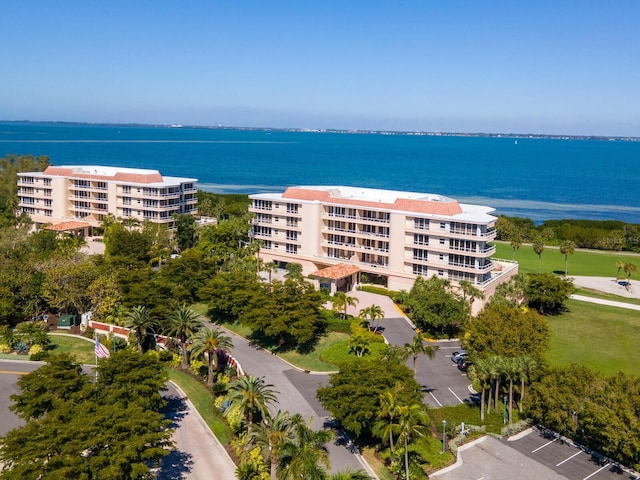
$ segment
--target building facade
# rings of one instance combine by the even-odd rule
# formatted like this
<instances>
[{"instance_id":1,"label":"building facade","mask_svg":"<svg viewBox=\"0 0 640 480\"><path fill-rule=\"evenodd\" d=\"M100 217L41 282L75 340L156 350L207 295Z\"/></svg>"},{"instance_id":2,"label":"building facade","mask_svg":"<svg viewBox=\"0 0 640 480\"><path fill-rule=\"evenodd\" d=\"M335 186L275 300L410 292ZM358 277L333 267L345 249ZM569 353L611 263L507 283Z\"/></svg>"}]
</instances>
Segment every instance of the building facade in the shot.
<instances>
[{"instance_id":1,"label":"building facade","mask_svg":"<svg viewBox=\"0 0 640 480\"><path fill-rule=\"evenodd\" d=\"M163 177L157 170L153 170L100 166L50 166L43 172L27 172L18 174L19 211L28 214L36 225L53 224L75 221L81 221L93 227L99 226L107 214L124 219L147 220L172 225L174 214L195 214L197 201L195 183L197 179L172 177Z\"/></svg>"},{"instance_id":2,"label":"building facade","mask_svg":"<svg viewBox=\"0 0 640 480\"><path fill-rule=\"evenodd\" d=\"M274 261L282 264L293 262L302 264L304 274L316 278L319 286L325 286L333 290L349 290L366 275L368 281L382 284L391 290L409 290L418 276L430 277L434 275L449 280L455 287L464 280L481 290L487 299L494 293L496 286L518 273L517 262L492 260L496 248L490 243L496 237L494 208L460 203L442 195L338 186L304 186L288 188L283 194L252 194L250 211L255 214L251 234L262 243L260 254L265 261ZM474 302L474 311L478 310L484 302Z\"/></svg>"}]
</instances>

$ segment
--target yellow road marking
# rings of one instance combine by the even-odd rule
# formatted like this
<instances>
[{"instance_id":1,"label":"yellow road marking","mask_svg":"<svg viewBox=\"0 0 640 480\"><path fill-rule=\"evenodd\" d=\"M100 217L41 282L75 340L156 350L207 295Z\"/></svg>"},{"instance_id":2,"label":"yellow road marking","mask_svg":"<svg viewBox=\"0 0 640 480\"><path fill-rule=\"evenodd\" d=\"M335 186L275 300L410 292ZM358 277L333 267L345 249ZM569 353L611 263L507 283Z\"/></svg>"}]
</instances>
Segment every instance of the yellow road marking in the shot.
<instances>
[{"instance_id":1,"label":"yellow road marking","mask_svg":"<svg viewBox=\"0 0 640 480\"><path fill-rule=\"evenodd\" d=\"M0 370L0 374L20 375L25 375L29 373L30 372L26 372L8 371Z\"/></svg>"}]
</instances>

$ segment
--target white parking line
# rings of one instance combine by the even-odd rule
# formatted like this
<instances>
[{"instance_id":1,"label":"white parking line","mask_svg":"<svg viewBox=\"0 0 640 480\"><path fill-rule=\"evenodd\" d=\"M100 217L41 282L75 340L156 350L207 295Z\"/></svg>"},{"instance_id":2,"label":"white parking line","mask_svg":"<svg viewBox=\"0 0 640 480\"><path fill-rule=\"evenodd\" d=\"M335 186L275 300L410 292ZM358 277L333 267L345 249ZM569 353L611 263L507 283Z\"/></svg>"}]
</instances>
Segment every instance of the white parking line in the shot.
<instances>
[{"instance_id":1,"label":"white parking line","mask_svg":"<svg viewBox=\"0 0 640 480\"><path fill-rule=\"evenodd\" d=\"M608 468L610 464L611 463L608 463L602 467L588 476L583 479L584 480L586 480L590 478L606 468Z\"/></svg>"},{"instance_id":2,"label":"white parking line","mask_svg":"<svg viewBox=\"0 0 640 480\"><path fill-rule=\"evenodd\" d=\"M442 405L438 400L433 394L432 392L428 392L432 397L434 400L438 405L438 406L442 407Z\"/></svg>"},{"instance_id":3,"label":"white parking line","mask_svg":"<svg viewBox=\"0 0 640 480\"><path fill-rule=\"evenodd\" d=\"M581 453L583 452L579 451L578 452L574 454L566 459L557 464L556 463L556 467L560 466L561 465L575 457Z\"/></svg>"},{"instance_id":4,"label":"white parking line","mask_svg":"<svg viewBox=\"0 0 640 480\"><path fill-rule=\"evenodd\" d=\"M549 445L553 443L557 440L557 438L553 440L548 442L545 444L533 450L531 453L534 453Z\"/></svg>"},{"instance_id":5,"label":"white parking line","mask_svg":"<svg viewBox=\"0 0 640 480\"><path fill-rule=\"evenodd\" d=\"M464 401L460 399L450 387L448 387L448 389L457 399L461 404L465 402Z\"/></svg>"}]
</instances>

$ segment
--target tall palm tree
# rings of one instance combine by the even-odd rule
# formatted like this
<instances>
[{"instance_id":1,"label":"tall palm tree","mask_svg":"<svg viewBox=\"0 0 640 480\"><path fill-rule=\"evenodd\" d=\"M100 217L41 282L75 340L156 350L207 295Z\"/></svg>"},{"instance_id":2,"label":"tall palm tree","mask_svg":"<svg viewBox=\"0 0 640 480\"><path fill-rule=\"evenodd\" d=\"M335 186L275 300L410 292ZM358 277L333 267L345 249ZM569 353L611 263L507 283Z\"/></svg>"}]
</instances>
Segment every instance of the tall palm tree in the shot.
<instances>
[{"instance_id":1,"label":"tall palm tree","mask_svg":"<svg viewBox=\"0 0 640 480\"><path fill-rule=\"evenodd\" d=\"M231 338L222 331L214 327L215 328L205 328L197 332L193 338L193 342L191 348L191 353L196 356L206 354L208 362L208 372L207 383L208 387L212 387L213 383L213 376L214 366L216 366L217 352L220 349L231 350L233 346Z\"/></svg>"},{"instance_id":2,"label":"tall palm tree","mask_svg":"<svg viewBox=\"0 0 640 480\"><path fill-rule=\"evenodd\" d=\"M424 354L430 359L434 359L436 351L440 348L437 346L429 345L425 345L423 340L420 335L415 335L410 343L406 343L404 348L409 352L413 359L414 378L417 378L417 360L420 354Z\"/></svg>"},{"instance_id":3,"label":"tall palm tree","mask_svg":"<svg viewBox=\"0 0 640 480\"><path fill-rule=\"evenodd\" d=\"M624 264L624 270L627 275L626 289L629 290L630 283L630 279L631 275L636 273L637 271L637 266L635 263L629 262Z\"/></svg>"},{"instance_id":4,"label":"tall palm tree","mask_svg":"<svg viewBox=\"0 0 640 480\"><path fill-rule=\"evenodd\" d=\"M251 375L240 377L229 383L227 398L231 404L224 413L228 413L234 405L239 407L240 415L243 416L247 426L248 437L251 437L252 426L255 420L265 418L268 414L268 406L277 401L276 392L271 384L266 384L263 377L257 377Z\"/></svg>"},{"instance_id":5,"label":"tall palm tree","mask_svg":"<svg viewBox=\"0 0 640 480\"><path fill-rule=\"evenodd\" d=\"M470 281L466 280L461 280L459 284L463 294L463 300L469 303L469 317L471 317L472 310L472 306L475 300L483 298L484 296L483 292L479 289L474 286Z\"/></svg>"},{"instance_id":6,"label":"tall palm tree","mask_svg":"<svg viewBox=\"0 0 640 480\"><path fill-rule=\"evenodd\" d=\"M349 306L355 307L359 301L358 298L349 296L344 292L335 292L332 302L334 309L342 308L343 319L347 319L347 310ZM336 304L333 300L337 300L338 308Z\"/></svg>"},{"instance_id":7,"label":"tall palm tree","mask_svg":"<svg viewBox=\"0 0 640 480\"><path fill-rule=\"evenodd\" d=\"M400 407L397 394L399 387L394 390L390 389L383 392L380 396L380 409L378 413L378 419L388 420L386 421L382 430L382 437L387 437L388 434L390 449L390 455L391 463L393 464L395 455L394 454L394 434L399 433L399 425L396 421L400 412Z\"/></svg>"},{"instance_id":8,"label":"tall palm tree","mask_svg":"<svg viewBox=\"0 0 640 480\"><path fill-rule=\"evenodd\" d=\"M481 420L484 421L485 415L485 399L487 387L490 385L491 379L490 368L488 360L480 358L482 359L477 359L475 363L472 367L473 371L482 389L481 394Z\"/></svg>"},{"instance_id":9,"label":"tall palm tree","mask_svg":"<svg viewBox=\"0 0 640 480\"><path fill-rule=\"evenodd\" d=\"M498 410L500 402L500 387L502 378L504 374L505 366L505 362L503 357L497 356L493 356L491 362L493 363L492 368L492 372L494 375L494 408Z\"/></svg>"},{"instance_id":10,"label":"tall palm tree","mask_svg":"<svg viewBox=\"0 0 640 480\"><path fill-rule=\"evenodd\" d=\"M535 253L538 256L539 260L539 273L541 273L541 256L544 250L544 244L542 240L538 239L534 241L532 246Z\"/></svg>"},{"instance_id":11,"label":"tall palm tree","mask_svg":"<svg viewBox=\"0 0 640 480\"><path fill-rule=\"evenodd\" d=\"M281 451L285 443L294 433L294 427L297 417L290 416L288 412L279 411L274 415L266 415L248 440L251 445L256 445L260 446L266 459L269 460L271 480L277 480L277 467L280 460Z\"/></svg>"},{"instance_id":12,"label":"tall palm tree","mask_svg":"<svg viewBox=\"0 0 640 480\"><path fill-rule=\"evenodd\" d=\"M560 243L559 249L560 253L564 255L565 265L565 276L568 275L568 256L573 254L575 251L575 242L567 240Z\"/></svg>"},{"instance_id":13,"label":"tall palm tree","mask_svg":"<svg viewBox=\"0 0 640 480\"><path fill-rule=\"evenodd\" d=\"M157 324L153 318L149 309L145 306L134 306L126 315L124 322L124 326L132 330L135 335L139 353L143 353L143 343L148 331L153 331L153 329Z\"/></svg>"},{"instance_id":14,"label":"tall palm tree","mask_svg":"<svg viewBox=\"0 0 640 480\"><path fill-rule=\"evenodd\" d=\"M360 310L359 317L366 321L370 324L376 323L376 326L374 327L374 331L377 331L379 327L379 321L384 318L384 312L381 307L373 304Z\"/></svg>"},{"instance_id":15,"label":"tall palm tree","mask_svg":"<svg viewBox=\"0 0 640 480\"><path fill-rule=\"evenodd\" d=\"M509 382L509 400L508 411L509 427L512 423L513 397L513 384L515 379L518 378L519 374L520 365L516 357L504 358L504 373Z\"/></svg>"},{"instance_id":16,"label":"tall palm tree","mask_svg":"<svg viewBox=\"0 0 640 480\"><path fill-rule=\"evenodd\" d=\"M515 256L517 251L521 246L522 242L520 237L517 237L510 241L511 246L513 250L512 260L515 260Z\"/></svg>"},{"instance_id":17,"label":"tall palm tree","mask_svg":"<svg viewBox=\"0 0 640 480\"><path fill-rule=\"evenodd\" d=\"M199 314L183 303L177 310L172 313L168 319L167 334L179 340L181 344L182 358L182 369L188 369L189 363L187 344L188 340L201 328L202 323L199 319Z\"/></svg>"},{"instance_id":18,"label":"tall palm tree","mask_svg":"<svg viewBox=\"0 0 640 480\"><path fill-rule=\"evenodd\" d=\"M530 379L533 372L537 369L538 365L535 359L527 356L518 357L519 367L519 373L521 384L519 410L522 414L523 406L523 402L525 395L525 385Z\"/></svg>"},{"instance_id":19,"label":"tall palm tree","mask_svg":"<svg viewBox=\"0 0 640 480\"><path fill-rule=\"evenodd\" d=\"M617 281L620 277L620 271L624 268L625 262L621 261L616 261L617 272L616 275L616 279Z\"/></svg>"},{"instance_id":20,"label":"tall palm tree","mask_svg":"<svg viewBox=\"0 0 640 480\"><path fill-rule=\"evenodd\" d=\"M293 428L294 434L283 444L281 458L277 469L278 479L283 480L296 480L300 479L311 480L325 480L327 473L325 469L330 468L329 455L326 445L333 437L333 432L329 430L313 431L304 421L300 415L295 415Z\"/></svg>"},{"instance_id":21,"label":"tall palm tree","mask_svg":"<svg viewBox=\"0 0 640 480\"><path fill-rule=\"evenodd\" d=\"M399 430L398 443L404 443L405 480L409 480L409 468L408 445L415 437L422 437L426 434L427 430L428 417L423 404L416 404L401 406L399 413Z\"/></svg>"}]
</instances>

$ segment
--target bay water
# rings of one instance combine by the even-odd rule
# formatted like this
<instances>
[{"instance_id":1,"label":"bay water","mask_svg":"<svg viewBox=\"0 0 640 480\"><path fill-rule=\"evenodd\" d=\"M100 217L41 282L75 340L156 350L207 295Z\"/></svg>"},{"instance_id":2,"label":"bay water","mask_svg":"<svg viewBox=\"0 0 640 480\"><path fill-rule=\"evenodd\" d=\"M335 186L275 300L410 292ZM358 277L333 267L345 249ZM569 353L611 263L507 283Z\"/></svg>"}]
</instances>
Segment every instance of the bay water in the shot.
<instances>
[{"instance_id":1,"label":"bay water","mask_svg":"<svg viewBox=\"0 0 640 480\"><path fill-rule=\"evenodd\" d=\"M15 122L0 122L0 158L10 154L48 155L53 165L101 165L156 169L164 175L198 178L198 189L224 193L278 192L291 185L345 185L443 194L463 202L492 206L500 214L530 217L535 221L563 218L613 219L640 224L640 142L619 140L561 139L522 137L442 136L205 128Z\"/></svg>"}]
</instances>

